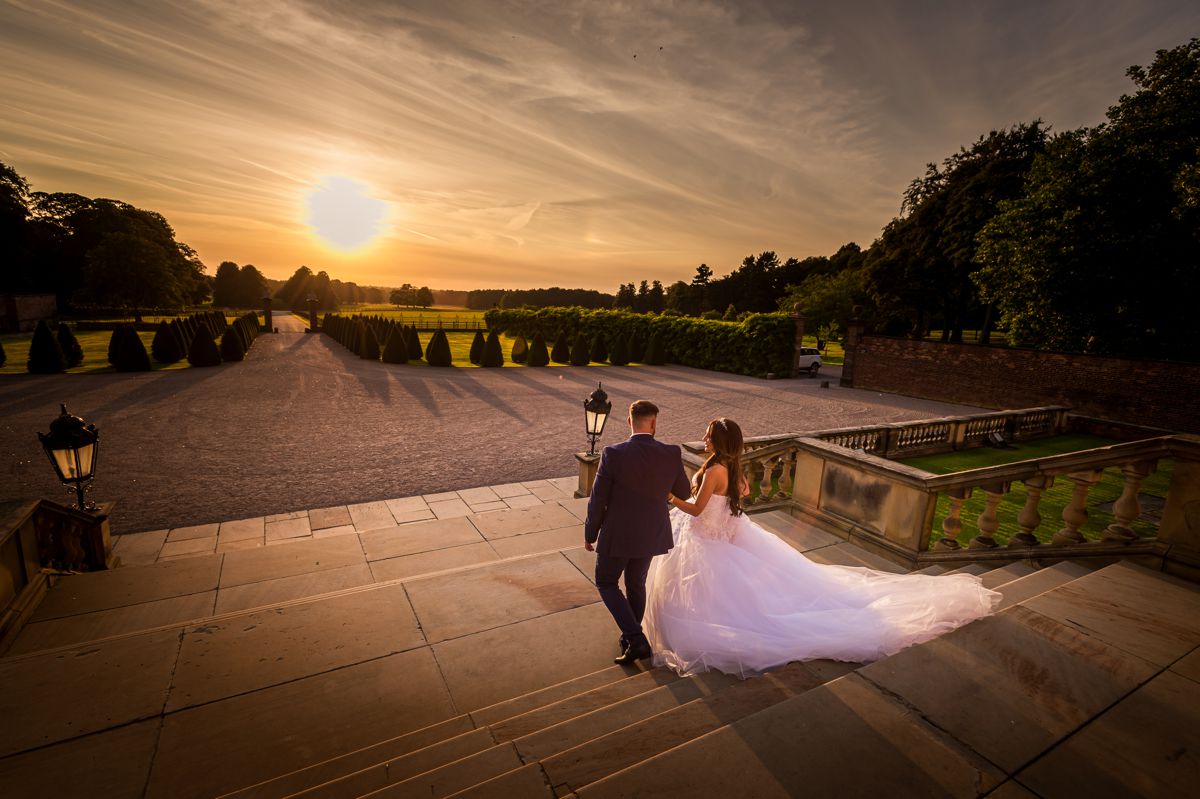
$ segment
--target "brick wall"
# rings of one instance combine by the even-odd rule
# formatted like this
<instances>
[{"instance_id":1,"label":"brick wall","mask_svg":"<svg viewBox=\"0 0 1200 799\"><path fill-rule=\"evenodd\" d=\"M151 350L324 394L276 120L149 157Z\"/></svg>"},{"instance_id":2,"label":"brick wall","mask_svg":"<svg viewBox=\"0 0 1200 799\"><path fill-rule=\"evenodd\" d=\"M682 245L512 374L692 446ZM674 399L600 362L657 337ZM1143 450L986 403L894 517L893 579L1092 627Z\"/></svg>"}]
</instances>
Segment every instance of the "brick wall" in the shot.
<instances>
[{"instance_id":1,"label":"brick wall","mask_svg":"<svg viewBox=\"0 0 1200 799\"><path fill-rule=\"evenodd\" d=\"M848 360L854 361L848 384L858 388L1000 409L1011 409L1055 404L1069 406L1077 413L1184 432L1200 433L1200 364L1136 360L973 345L947 344L866 335L860 338Z\"/></svg>"}]
</instances>

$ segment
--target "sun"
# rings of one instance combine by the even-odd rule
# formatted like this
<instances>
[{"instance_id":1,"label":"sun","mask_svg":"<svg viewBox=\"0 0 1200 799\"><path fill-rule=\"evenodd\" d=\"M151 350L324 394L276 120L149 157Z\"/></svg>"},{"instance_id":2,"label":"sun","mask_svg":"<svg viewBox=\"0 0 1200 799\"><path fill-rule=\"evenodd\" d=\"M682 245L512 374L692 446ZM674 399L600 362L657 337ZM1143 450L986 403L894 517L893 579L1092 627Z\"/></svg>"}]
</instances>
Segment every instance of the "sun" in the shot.
<instances>
[{"instance_id":1,"label":"sun","mask_svg":"<svg viewBox=\"0 0 1200 799\"><path fill-rule=\"evenodd\" d=\"M360 249L373 243L383 232L384 222L389 206L387 202L370 196L370 188L366 183L343 176L330 176L322 180L305 198L306 222L318 238L335 249L348 252Z\"/></svg>"}]
</instances>

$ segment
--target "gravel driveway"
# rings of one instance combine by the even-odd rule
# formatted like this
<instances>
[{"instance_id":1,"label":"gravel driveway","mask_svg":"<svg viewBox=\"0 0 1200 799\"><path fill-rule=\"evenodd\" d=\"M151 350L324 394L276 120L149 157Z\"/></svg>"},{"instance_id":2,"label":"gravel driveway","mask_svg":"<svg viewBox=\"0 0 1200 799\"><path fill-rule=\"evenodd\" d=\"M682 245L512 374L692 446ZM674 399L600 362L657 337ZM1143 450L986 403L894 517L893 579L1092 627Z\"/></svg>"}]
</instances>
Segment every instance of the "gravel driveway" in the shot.
<instances>
[{"instance_id":1,"label":"gravel driveway","mask_svg":"<svg viewBox=\"0 0 1200 799\"><path fill-rule=\"evenodd\" d=\"M747 436L934 417L979 409L843 388L821 389L819 380L764 380L675 366L447 369L365 363L325 336L304 335L295 317L279 315L280 334L260 336L242 364L151 373L41 376L25 375L0 377L0 500L45 497L67 502L34 434L47 430L61 403L100 429L101 449L94 498L118 503L112 519L113 532L124 533L575 474L574 452L584 449L582 401L601 379L615 410L600 444L618 442L628 434L622 411L633 399L648 398L660 406L659 438L672 443L700 439L708 420L721 414L739 421Z\"/></svg>"}]
</instances>

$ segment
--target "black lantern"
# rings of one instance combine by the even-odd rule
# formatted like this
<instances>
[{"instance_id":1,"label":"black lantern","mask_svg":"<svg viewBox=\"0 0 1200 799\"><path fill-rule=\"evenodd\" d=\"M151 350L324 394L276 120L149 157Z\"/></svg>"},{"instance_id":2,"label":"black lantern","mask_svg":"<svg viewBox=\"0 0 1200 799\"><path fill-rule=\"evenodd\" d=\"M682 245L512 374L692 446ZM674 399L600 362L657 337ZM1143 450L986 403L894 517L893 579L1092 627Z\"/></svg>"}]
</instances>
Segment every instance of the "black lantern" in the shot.
<instances>
[{"instance_id":1,"label":"black lantern","mask_svg":"<svg viewBox=\"0 0 1200 799\"><path fill-rule=\"evenodd\" d=\"M85 501L85 491L90 490L98 456L98 433L94 425L88 424L81 418L69 414L64 403L61 407L61 415L51 423L49 434L38 433L39 439L60 481L76 493L78 509L86 511L95 510L95 505Z\"/></svg>"},{"instance_id":2,"label":"black lantern","mask_svg":"<svg viewBox=\"0 0 1200 799\"><path fill-rule=\"evenodd\" d=\"M599 382L598 386L584 402L586 432L590 439L589 455L594 455L595 442L602 433L612 407Z\"/></svg>"}]
</instances>

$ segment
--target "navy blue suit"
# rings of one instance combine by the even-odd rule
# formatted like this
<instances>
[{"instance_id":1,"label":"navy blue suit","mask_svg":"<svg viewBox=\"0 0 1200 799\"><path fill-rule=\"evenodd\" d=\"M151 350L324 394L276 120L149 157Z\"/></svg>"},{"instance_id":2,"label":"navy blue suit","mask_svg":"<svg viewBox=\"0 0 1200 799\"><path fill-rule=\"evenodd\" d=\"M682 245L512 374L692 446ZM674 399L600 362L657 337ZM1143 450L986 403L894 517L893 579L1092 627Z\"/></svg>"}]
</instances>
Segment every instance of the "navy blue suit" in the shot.
<instances>
[{"instance_id":1,"label":"navy blue suit","mask_svg":"<svg viewBox=\"0 0 1200 799\"><path fill-rule=\"evenodd\" d=\"M584 529L586 542L596 544L596 584L602 599L620 628L624 642L631 643L644 637L641 628L646 598L645 581L653 556L667 553L673 545L667 500L668 491L681 499L690 499L691 489L682 464L680 447L657 442L650 433L638 433L624 442L604 448L591 494ZM624 573L625 595L621 593L618 582Z\"/></svg>"}]
</instances>

